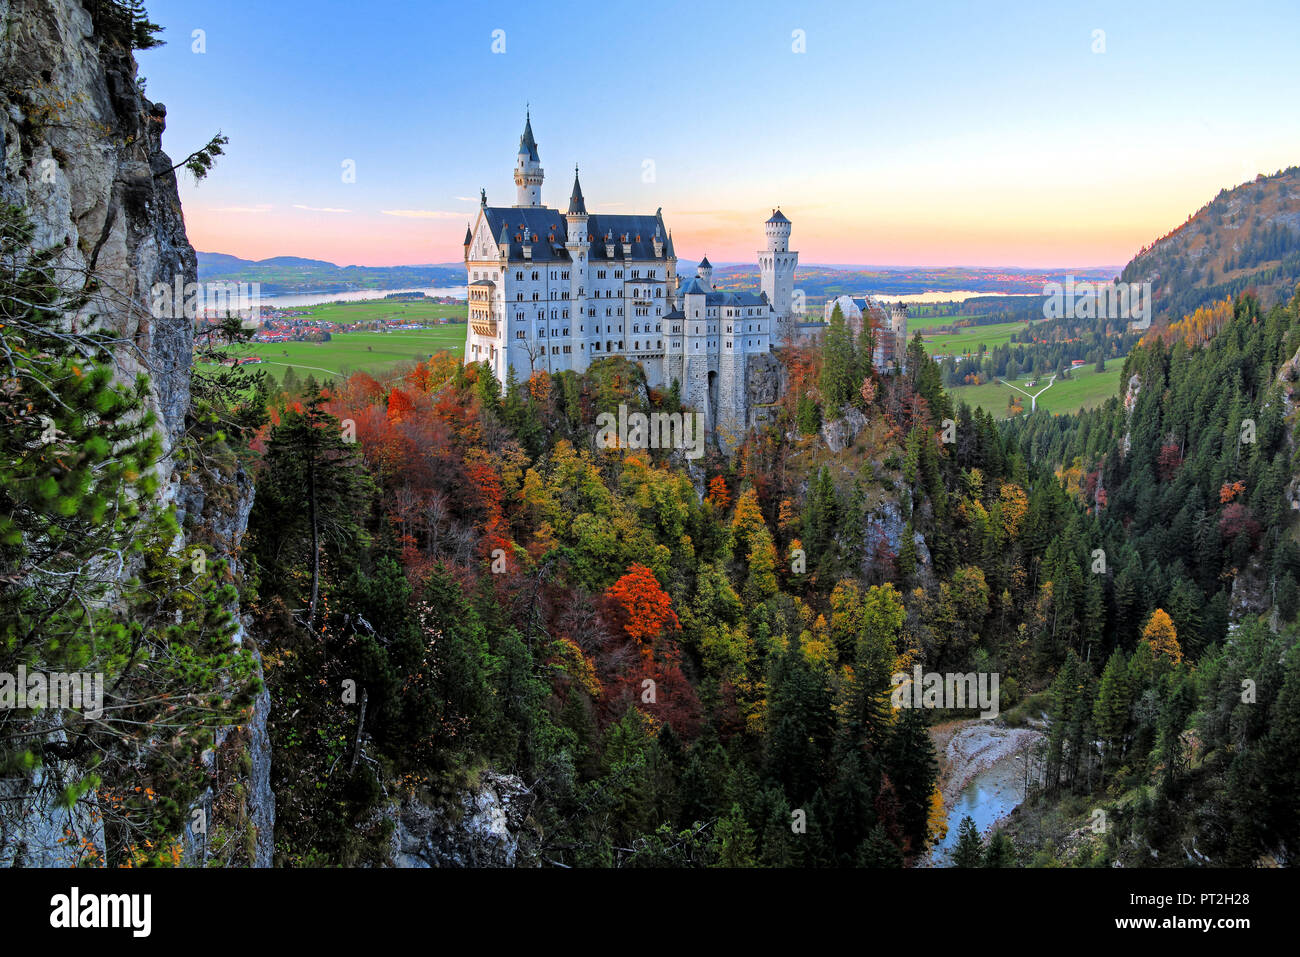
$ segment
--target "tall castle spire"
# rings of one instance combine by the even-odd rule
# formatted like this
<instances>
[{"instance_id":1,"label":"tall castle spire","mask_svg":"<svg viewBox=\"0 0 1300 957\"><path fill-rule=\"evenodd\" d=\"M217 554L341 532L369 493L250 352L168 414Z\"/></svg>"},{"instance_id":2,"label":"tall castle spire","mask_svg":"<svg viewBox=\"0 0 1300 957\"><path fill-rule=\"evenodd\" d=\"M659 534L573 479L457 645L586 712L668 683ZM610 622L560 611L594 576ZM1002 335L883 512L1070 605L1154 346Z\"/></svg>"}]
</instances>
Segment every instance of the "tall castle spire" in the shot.
<instances>
[{"instance_id":1,"label":"tall castle spire","mask_svg":"<svg viewBox=\"0 0 1300 957\"><path fill-rule=\"evenodd\" d=\"M526 110L526 122L524 131L521 137L514 175L514 180L517 187L516 207L535 207L541 205L540 191L545 173L541 167L537 144L531 126L530 112Z\"/></svg>"}]
</instances>

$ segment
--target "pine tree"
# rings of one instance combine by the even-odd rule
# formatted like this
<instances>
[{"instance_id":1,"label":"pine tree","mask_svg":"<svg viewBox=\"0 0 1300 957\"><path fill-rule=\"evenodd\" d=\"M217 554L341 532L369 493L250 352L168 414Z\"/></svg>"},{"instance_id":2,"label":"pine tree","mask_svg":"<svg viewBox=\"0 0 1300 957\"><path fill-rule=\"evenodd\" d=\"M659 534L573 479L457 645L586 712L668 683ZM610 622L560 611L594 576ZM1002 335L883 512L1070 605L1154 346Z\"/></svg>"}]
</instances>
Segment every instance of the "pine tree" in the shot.
<instances>
[{"instance_id":1,"label":"pine tree","mask_svg":"<svg viewBox=\"0 0 1300 957\"><path fill-rule=\"evenodd\" d=\"M1014 845L1011 840L1000 828L990 836L982 865L987 868L1001 868L1012 867L1016 865Z\"/></svg>"},{"instance_id":2,"label":"pine tree","mask_svg":"<svg viewBox=\"0 0 1300 957\"><path fill-rule=\"evenodd\" d=\"M827 412L831 418L838 418L840 407L853 401L857 393L861 380L856 377L856 362L851 334L846 325L840 308L836 306L832 313L829 326L825 334L822 351L823 363L819 386L827 405Z\"/></svg>"},{"instance_id":3,"label":"pine tree","mask_svg":"<svg viewBox=\"0 0 1300 957\"><path fill-rule=\"evenodd\" d=\"M984 859L984 847L977 827L974 820L969 816L965 816L960 823L957 843L954 849L952 858L953 866L963 868L980 867Z\"/></svg>"},{"instance_id":4,"label":"pine tree","mask_svg":"<svg viewBox=\"0 0 1300 957\"><path fill-rule=\"evenodd\" d=\"M929 841L928 831L930 803L938 778L938 765L921 709L904 709L895 724L887 750L886 771L892 782L899 802L899 821L909 854L914 857L924 853Z\"/></svg>"},{"instance_id":5,"label":"pine tree","mask_svg":"<svg viewBox=\"0 0 1300 957\"><path fill-rule=\"evenodd\" d=\"M273 582L279 594L293 594L292 581L301 565L307 567L310 581L305 621L309 631L316 624L321 580L321 559L327 548L336 554L365 537L359 522L371 485L357 454L357 445L345 439L339 420L324 410L324 399L318 394L307 400L303 411L289 410L268 437L265 468L250 523L253 540L251 550L257 555L263 576Z\"/></svg>"},{"instance_id":6,"label":"pine tree","mask_svg":"<svg viewBox=\"0 0 1300 957\"><path fill-rule=\"evenodd\" d=\"M744 817L740 804L733 804L727 816L718 822L715 828L715 842L717 857L716 867L735 868L751 867L755 865L755 840L752 830Z\"/></svg>"},{"instance_id":7,"label":"pine tree","mask_svg":"<svg viewBox=\"0 0 1300 957\"><path fill-rule=\"evenodd\" d=\"M1129 680L1129 667L1121 650L1116 649L1112 654L1103 671L1093 712L1094 725L1105 746L1103 761L1103 781L1106 764L1111 758L1122 759L1125 747L1132 703L1132 692Z\"/></svg>"}]
</instances>

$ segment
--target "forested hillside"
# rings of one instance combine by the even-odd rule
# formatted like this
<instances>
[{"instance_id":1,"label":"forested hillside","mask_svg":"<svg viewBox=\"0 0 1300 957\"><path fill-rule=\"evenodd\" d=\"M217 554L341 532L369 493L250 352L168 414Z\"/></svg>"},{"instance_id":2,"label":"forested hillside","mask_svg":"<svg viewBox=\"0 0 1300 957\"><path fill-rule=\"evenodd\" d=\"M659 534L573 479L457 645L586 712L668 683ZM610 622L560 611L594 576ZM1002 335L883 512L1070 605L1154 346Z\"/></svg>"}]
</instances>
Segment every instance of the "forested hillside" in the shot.
<instances>
[{"instance_id":1,"label":"forested hillside","mask_svg":"<svg viewBox=\"0 0 1300 957\"><path fill-rule=\"evenodd\" d=\"M1174 321L1213 301L1252 292L1267 306L1288 301L1300 276L1300 167L1292 167L1230 189L1224 189L1183 224L1141 251L1122 271L1123 282L1152 282L1154 317L1158 325Z\"/></svg>"},{"instance_id":2,"label":"forested hillside","mask_svg":"<svg viewBox=\"0 0 1300 957\"><path fill-rule=\"evenodd\" d=\"M595 414L618 407L675 411L676 395L647 389L637 367L617 361L499 388L479 367L438 359L385 386L366 376L273 397L246 552L257 577L248 587L274 697L279 863L384 861L398 802L446 803L490 769L525 781L531 798L520 853L526 863L580 865L897 865L918 859L941 821L928 724L945 714L890 707L891 675L911 670L999 672L1003 711L1049 718L1048 746L1036 774L1036 803L1068 815L1079 797L1112 813L1106 835L1063 857L1076 863L1250 862L1294 845L1294 787L1277 755L1295 753L1297 553L1285 498L1292 471L1289 359L1300 345L1294 303L1265 315L1247 298L1207 347L1145 343L1127 361L1128 397L1078 417L1031 416L1001 433L985 413L953 409L917 339L904 376L880 376L863 361L871 346L835 327L823 351L788 354L791 381L777 427L751 436L732 461L712 456L693 466L668 451L594 450ZM1053 833L1018 840L1006 862L1051 863L1059 852Z\"/></svg>"}]
</instances>

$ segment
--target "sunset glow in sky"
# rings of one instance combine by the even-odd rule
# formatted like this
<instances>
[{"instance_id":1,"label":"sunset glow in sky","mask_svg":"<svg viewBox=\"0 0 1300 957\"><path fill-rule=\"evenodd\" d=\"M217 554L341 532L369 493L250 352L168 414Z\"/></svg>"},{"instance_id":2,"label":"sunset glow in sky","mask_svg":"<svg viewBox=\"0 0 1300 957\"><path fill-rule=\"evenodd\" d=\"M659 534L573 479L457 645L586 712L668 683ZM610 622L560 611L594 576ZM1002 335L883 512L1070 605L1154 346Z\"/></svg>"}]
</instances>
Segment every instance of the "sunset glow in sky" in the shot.
<instances>
[{"instance_id":1,"label":"sunset glow in sky","mask_svg":"<svg viewBox=\"0 0 1300 957\"><path fill-rule=\"evenodd\" d=\"M1300 73L1294 57L1300 6L1294 3L1081 4L932 4L923 18L915 4L548 4L520 10L438 2L333 3L153 0L147 6L168 45L137 54L149 95L169 108L164 145L176 162L220 129L230 137L229 148L205 182L181 181L187 228L195 248L256 259L289 254L363 266L456 262L482 186L491 204L513 204L512 166L528 102L546 176L542 201L564 209L577 161L589 210L651 212L662 206L680 257L751 263L762 241L762 223L778 203L794 223L792 241L803 263L1061 267L1121 264L1227 187L1300 162ZM493 30L504 30L505 53L492 53ZM344 182L343 163L355 161L356 182Z\"/></svg>"}]
</instances>

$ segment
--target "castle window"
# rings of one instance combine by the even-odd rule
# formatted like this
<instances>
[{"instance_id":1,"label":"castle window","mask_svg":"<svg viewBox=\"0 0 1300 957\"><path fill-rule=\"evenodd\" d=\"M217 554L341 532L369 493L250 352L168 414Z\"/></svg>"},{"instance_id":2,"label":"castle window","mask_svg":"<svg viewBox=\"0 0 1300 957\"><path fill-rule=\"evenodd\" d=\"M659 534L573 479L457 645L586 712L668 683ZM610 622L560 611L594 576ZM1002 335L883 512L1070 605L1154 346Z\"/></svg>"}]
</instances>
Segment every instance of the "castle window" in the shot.
<instances>
[{"instance_id":1,"label":"castle window","mask_svg":"<svg viewBox=\"0 0 1300 957\"><path fill-rule=\"evenodd\" d=\"M532 271L531 279L535 281L539 279L539 271Z\"/></svg>"},{"instance_id":2,"label":"castle window","mask_svg":"<svg viewBox=\"0 0 1300 957\"><path fill-rule=\"evenodd\" d=\"M518 280L523 280L524 276L522 271L517 271L516 278Z\"/></svg>"}]
</instances>

